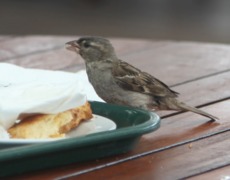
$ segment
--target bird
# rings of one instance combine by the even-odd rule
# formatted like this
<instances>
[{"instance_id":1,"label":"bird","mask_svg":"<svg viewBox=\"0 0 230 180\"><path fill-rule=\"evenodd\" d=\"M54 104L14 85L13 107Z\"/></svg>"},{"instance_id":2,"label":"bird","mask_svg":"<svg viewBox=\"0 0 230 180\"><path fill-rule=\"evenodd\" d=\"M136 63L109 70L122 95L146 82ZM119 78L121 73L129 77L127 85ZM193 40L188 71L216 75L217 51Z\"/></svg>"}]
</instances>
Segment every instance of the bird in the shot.
<instances>
[{"instance_id":1,"label":"bird","mask_svg":"<svg viewBox=\"0 0 230 180\"><path fill-rule=\"evenodd\" d=\"M125 106L129 106L142 109L149 111L164 110L189 111L209 118L212 120L218 120L218 118L208 113L194 107L189 106L185 103L178 100L179 93L173 90L167 85L158 79L148 73L143 71L124 61L119 59L116 54L114 47L108 39L102 37L92 36L86 36L66 43L65 45L67 50L73 51L80 55L84 59L87 75L89 80L99 97L100 97L107 103Z\"/></svg>"}]
</instances>

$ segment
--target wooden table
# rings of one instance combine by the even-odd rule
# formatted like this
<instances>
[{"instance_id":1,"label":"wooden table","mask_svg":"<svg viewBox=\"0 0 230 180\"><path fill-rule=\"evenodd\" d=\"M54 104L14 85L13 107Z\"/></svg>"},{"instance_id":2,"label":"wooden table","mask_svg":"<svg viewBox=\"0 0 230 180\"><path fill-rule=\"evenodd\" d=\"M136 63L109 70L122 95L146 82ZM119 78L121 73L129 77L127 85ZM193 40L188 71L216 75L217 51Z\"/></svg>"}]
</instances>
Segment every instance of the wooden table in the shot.
<instances>
[{"instance_id":1,"label":"wooden table","mask_svg":"<svg viewBox=\"0 0 230 180\"><path fill-rule=\"evenodd\" d=\"M230 45L189 42L159 41L136 40L138 39L111 39L120 58L127 61L160 79L172 87L173 90L180 92L180 99L191 105L198 107L220 118L219 122L211 122L206 118L189 112L185 113L163 112L158 112L162 119L161 128L155 132L143 136L140 142L135 149L128 153L120 155L83 163L77 163L57 168L28 173L12 177L10 179L90 179L183 179L224 179L230 178L230 63ZM64 47L65 42L79 38L68 36L63 37L51 36L0 36L0 61L19 65L25 67L70 71L74 72L84 68L83 60L78 56L73 53L66 51Z\"/></svg>"}]
</instances>

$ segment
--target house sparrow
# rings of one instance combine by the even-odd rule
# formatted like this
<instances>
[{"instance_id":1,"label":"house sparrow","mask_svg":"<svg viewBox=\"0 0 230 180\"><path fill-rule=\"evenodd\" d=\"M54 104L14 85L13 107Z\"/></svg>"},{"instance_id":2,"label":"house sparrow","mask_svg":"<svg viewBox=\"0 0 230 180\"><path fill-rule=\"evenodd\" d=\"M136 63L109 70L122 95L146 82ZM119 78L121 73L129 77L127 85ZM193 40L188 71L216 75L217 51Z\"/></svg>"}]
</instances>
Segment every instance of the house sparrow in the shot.
<instances>
[{"instance_id":1,"label":"house sparrow","mask_svg":"<svg viewBox=\"0 0 230 180\"><path fill-rule=\"evenodd\" d=\"M97 37L83 37L79 39L72 41L66 43L66 49L76 52L81 55L85 62L87 75L90 82L93 86L96 92L105 102L114 104L130 106L147 110L164 110L191 111L198 114L205 116L213 120L217 120L218 118L205 112L193 107L188 106L184 103L177 100L179 93L172 90L165 84L151 75L138 69L131 65L119 59L116 55L113 47L109 40L103 38Z\"/></svg>"}]
</instances>

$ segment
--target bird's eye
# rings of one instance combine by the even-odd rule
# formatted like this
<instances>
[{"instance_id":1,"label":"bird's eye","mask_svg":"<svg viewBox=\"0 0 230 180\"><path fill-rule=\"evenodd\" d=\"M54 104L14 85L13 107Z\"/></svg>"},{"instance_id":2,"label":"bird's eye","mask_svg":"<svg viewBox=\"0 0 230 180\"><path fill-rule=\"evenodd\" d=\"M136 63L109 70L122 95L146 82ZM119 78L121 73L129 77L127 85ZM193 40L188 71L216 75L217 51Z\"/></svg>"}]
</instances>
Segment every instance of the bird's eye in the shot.
<instances>
[{"instance_id":1,"label":"bird's eye","mask_svg":"<svg viewBox=\"0 0 230 180\"><path fill-rule=\"evenodd\" d=\"M82 45L86 48L90 47L90 43L86 42Z\"/></svg>"}]
</instances>

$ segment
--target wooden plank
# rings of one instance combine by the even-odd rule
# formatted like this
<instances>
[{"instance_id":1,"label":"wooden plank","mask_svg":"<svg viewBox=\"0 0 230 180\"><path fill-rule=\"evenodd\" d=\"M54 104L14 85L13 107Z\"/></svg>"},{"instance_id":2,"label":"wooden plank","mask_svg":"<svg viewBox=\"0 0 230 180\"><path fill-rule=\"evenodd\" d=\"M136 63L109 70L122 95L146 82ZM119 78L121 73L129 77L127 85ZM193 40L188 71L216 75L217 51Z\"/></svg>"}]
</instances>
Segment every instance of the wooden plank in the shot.
<instances>
[{"instance_id":1,"label":"wooden plank","mask_svg":"<svg viewBox=\"0 0 230 180\"><path fill-rule=\"evenodd\" d=\"M177 84L186 81L216 73L230 69L230 46L217 44L194 43L190 42L153 41L122 39L116 39L110 38L120 58L129 62L145 71L146 71L160 79L169 85ZM22 37L17 37L5 42L0 45L0 61L7 60L17 57L26 56L32 54L32 56L26 57L33 59L33 53L40 53L42 57L51 59L52 55L46 56L43 52L58 48L62 51L66 42L70 40L76 39L79 37L69 36L26 36ZM43 68L47 68L46 63ZM54 59L56 59L56 55L54 54ZM29 67L34 65L28 64ZM58 59L58 60L63 62L63 60ZM212 66L216 63L215 67ZM31 64L35 63L31 61Z\"/></svg>"},{"instance_id":2,"label":"wooden plank","mask_svg":"<svg viewBox=\"0 0 230 180\"><path fill-rule=\"evenodd\" d=\"M138 146L134 151L140 152L144 152L153 149L157 148L157 149L188 140L205 136L209 134L215 133L230 128L230 120L229 122L230 114L228 108L230 105L230 99L222 102L208 106L201 109L208 111L213 112L221 119L217 122L208 121L204 118L197 115L189 112L167 118L161 121L161 127L158 131L145 135L142 139ZM153 141L155 143L149 143Z\"/></svg>"},{"instance_id":3,"label":"wooden plank","mask_svg":"<svg viewBox=\"0 0 230 180\"><path fill-rule=\"evenodd\" d=\"M56 36L16 36L18 37L11 38L7 40L2 42L0 45L0 61L6 61L9 59L17 57L24 56L28 54L33 54L33 53L45 51L50 50L64 46L65 42L66 42L73 38L72 36L60 36L62 37Z\"/></svg>"},{"instance_id":4,"label":"wooden plank","mask_svg":"<svg viewBox=\"0 0 230 180\"><path fill-rule=\"evenodd\" d=\"M198 175L188 178L187 180L206 180L204 179L213 180L219 179L222 180L229 180L230 178L230 166L224 166L226 167L216 169L216 170L211 171Z\"/></svg>"},{"instance_id":5,"label":"wooden plank","mask_svg":"<svg viewBox=\"0 0 230 180\"><path fill-rule=\"evenodd\" d=\"M42 53L34 54L16 58L10 59L6 62L9 63L10 63L18 65L23 67L32 68L36 68L53 70L57 70L61 69L78 64L78 66L81 65L83 65L84 62L83 61L80 57L75 55L75 54L68 51L63 47L61 48L50 51L47 51Z\"/></svg>"},{"instance_id":6,"label":"wooden plank","mask_svg":"<svg viewBox=\"0 0 230 180\"><path fill-rule=\"evenodd\" d=\"M112 46L113 45L118 57L125 57L123 58L130 56L130 54L134 54L147 50L152 50L157 48L161 46L163 46L161 45L168 42L162 41L150 41L142 39L137 39L131 38L133 39L125 38L108 38L111 42Z\"/></svg>"},{"instance_id":7,"label":"wooden plank","mask_svg":"<svg viewBox=\"0 0 230 180\"><path fill-rule=\"evenodd\" d=\"M84 68L84 63L81 57L78 55L72 52L70 52L66 50L64 45L66 41L67 37L66 37L61 40L60 40L62 44L61 45L56 42L55 42L48 44L50 47L44 51L44 48L42 52L39 48L41 47L34 47L34 51L36 48L36 53L32 51L33 53L31 54L30 55L31 51L27 51L29 54L21 56L16 56L15 58L11 57L10 59L7 59L7 63L10 63L19 65L25 67L35 68L50 69L54 70L63 69L70 71L75 71ZM114 39L112 43L117 44L118 49L120 49L120 54L124 53L124 54L128 52L135 51L138 49L141 49L151 43L149 42L140 43L140 41L131 40L127 41L124 40ZM67 39L73 39L77 39L72 37ZM29 38L28 43L32 40L30 39ZM53 49L55 47L59 47L55 49ZM127 48L122 48L125 46ZM14 47L13 50L15 51ZM44 41L46 40L45 38Z\"/></svg>"},{"instance_id":8,"label":"wooden plank","mask_svg":"<svg viewBox=\"0 0 230 180\"><path fill-rule=\"evenodd\" d=\"M0 61L7 61L8 59L29 55L35 53L41 53L44 51L46 51L60 48L62 49L65 45L66 42L80 38L76 36L16 36L18 37L11 38L6 41L2 42L0 45ZM113 39L111 38L112 43L115 45L119 53L120 54L124 54L128 53L148 47L153 42L140 40L122 39ZM2 39L6 39L5 35L4 37L3 35ZM157 44L154 44L153 47L158 46Z\"/></svg>"},{"instance_id":9,"label":"wooden plank","mask_svg":"<svg viewBox=\"0 0 230 180\"><path fill-rule=\"evenodd\" d=\"M229 71L212 76L201 79L174 87L172 89L178 92L180 92L179 99L185 102L189 102L189 104L195 106L200 105L204 103L209 103L216 100L225 98L230 97L230 90L229 92L230 86L230 69Z\"/></svg>"},{"instance_id":10,"label":"wooden plank","mask_svg":"<svg viewBox=\"0 0 230 180\"><path fill-rule=\"evenodd\" d=\"M197 116L191 113L186 113L182 114L162 120L161 128L155 132L147 134L142 137L140 142L134 150L128 153L116 156L101 159L96 161L92 161L87 163L77 163L63 167L30 173L26 175L22 175L17 177L23 178L27 177L30 178L38 176L44 178L54 178L56 177L74 173L81 173L87 171L93 171L98 169L102 169L104 174L104 168L108 166L112 166L118 164L123 161L129 161L133 162L132 158L133 159L148 155L154 154L163 151L163 152L176 147L178 143L189 141L194 139L206 136L210 134L220 132L230 128L230 120L229 122L230 114L229 109L230 103L230 99L204 108L206 110L214 110L218 113L216 114L221 117L221 121L216 123L207 122L206 118L197 118Z\"/></svg>"},{"instance_id":11,"label":"wooden plank","mask_svg":"<svg viewBox=\"0 0 230 180\"><path fill-rule=\"evenodd\" d=\"M99 179L111 179L109 180L118 179L160 179L164 180L179 179L184 179L195 174L208 171L217 167L221 167L227 164L230 164L230 156L229 151L230 145L229 140L230 130L228 132L195 142L156 153L126 162L120 163L119 166L113 166L107 167L102 170L97 170L84 174L67 178L70 179L78 178L83 180L86 179L92 179L96 177Z\"/></svg>"},{"instance_id":12,"label":"wooden plank","mask_svg":"<svg viewBox=\"0 0 230 180\"><path fill-rule=\"evenodd\" d=\"M159 44L157 48L152 48L150 47L142 51L138 51L121 58L129 62L143 70L146 71L165 82L167 85L172 85L211 74L228 69L230 69L230 46L226 45L202 43L187 42L159 41L161 42L154 42Z\"/></svg>"},{"instance_id":13,"label":"wooden plank","mask_svg":"<svg viewBox=\"0 0 230 180\"><path fill-rule=\"evenodd\" d=\"M19 65L24 67L37 68L57 70L58 69L66 69L69 71L75 71L84 68L83 59L78 55L73 53L66 50L64 44L68 41L75 39L78 39L78 37L70 36L59 37L55 36L48 37L44 36L26 36L24 37L16 37L9 41L3 43L0 47L0 61ZM116 39L112 39L113 44L115 44L120 54L124 54L148 47L151 42L147 41L134 40ZM22 40L24 42L22 47L21 43Z\"/></svg>"}]
</instances>

